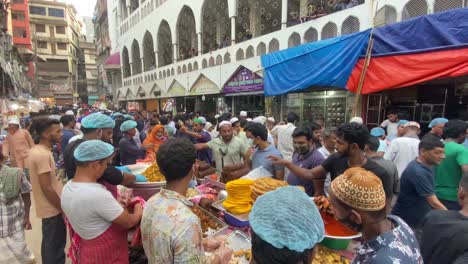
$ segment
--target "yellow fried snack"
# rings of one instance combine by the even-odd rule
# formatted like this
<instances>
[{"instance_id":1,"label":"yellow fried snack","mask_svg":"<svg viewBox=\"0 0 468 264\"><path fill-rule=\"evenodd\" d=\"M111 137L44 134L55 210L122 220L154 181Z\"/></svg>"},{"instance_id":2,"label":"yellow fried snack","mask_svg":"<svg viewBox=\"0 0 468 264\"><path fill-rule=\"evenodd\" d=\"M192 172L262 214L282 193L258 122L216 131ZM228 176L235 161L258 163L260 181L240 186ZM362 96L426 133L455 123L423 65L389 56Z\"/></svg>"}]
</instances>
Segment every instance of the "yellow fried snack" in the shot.
<instances>
[{"instance_id":1,"label":"yellow fried snack","mask_svg":"<svg viewBox=\"0 0 468 264\"><path fill-rule=\"evenodd\" d=\"M226 190L228 194L227 198L223 203L224 208L230 213L237 214L242 214L250 212L252 205L251 191L251 187L255 181L248 179L239 179L231 181L226 184Z\"/></svg>"},{"instance_id":2,"label":"yellow fried snack","mask_svg":"<svg viewBox=\"0 0 468 264\"><path fill-rule=\"evenodd\" d=\"M267 177L268 178L263 178L257 179L254 183L252 187L252 198L254 201L260 196L266 193L267 192L272 191L278 188L283 187L288 185L288 183L284 181L282 181Z\"/></svg>"},{"instance_id":3,"label":"yellow fried snack","mask_svg":"<svg viewBox=\"0 0 468 264\"><path fill-rule=\"evenodd\" d=\"M344 257L343 257L336 253L324 247L319 245L313 260L311 264L349 264L350 260Z\"/></svg>"},{"instance_id":4,"label":"yellow fried snack","mask_svg":"<svg viewBox=\"0 0 468 264\"><path fill-rule=\"evenodd\" d=\"M142 174L143 175L147 178L148 182L159 182L166 181L164 175L162 175L156 162L153 162L151 166L146 169Z\"/></svg>"}]
</instances>

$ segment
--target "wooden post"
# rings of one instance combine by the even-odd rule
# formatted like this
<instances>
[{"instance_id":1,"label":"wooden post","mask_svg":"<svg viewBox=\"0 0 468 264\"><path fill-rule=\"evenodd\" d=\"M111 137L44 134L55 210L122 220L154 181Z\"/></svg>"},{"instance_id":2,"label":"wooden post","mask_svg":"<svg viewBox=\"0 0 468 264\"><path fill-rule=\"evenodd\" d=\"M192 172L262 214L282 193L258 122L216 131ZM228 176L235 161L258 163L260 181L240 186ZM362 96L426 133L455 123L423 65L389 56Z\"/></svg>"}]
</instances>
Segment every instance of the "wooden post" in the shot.
<instances>
[{"instance_id":1,"label":"wooden post","mask_svg":"<svg viewBox=\"0 0 468 264\"><path fill-rule=\"evenodd\" d=\"M361 93L365 78L372 54L373 40L374 42L373 35L373 29L370 34L369 41L369 42L366 53L365 62L363 66L362 72L361 72L359 81L358 86L355 97L354 104L352 111L352 116L357 116L359 104Z\"/></svg>"}]
</instances>

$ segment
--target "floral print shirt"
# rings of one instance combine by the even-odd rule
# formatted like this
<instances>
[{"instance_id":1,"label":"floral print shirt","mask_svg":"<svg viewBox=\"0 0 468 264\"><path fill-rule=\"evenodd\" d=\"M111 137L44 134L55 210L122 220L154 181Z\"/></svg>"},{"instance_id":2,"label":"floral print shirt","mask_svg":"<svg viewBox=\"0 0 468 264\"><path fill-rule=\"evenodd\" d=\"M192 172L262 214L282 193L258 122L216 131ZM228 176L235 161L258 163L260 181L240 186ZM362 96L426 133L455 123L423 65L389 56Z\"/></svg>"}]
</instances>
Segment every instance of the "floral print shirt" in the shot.
<instances>
[{"instance_id":1,"label":"floral print shirt","mask_svg":"<svg viewBox=\"0 0 468 264\"><path fill-rule=\"evenodd\" d=\"M206 262L202 242L202 232L199 218L189 208L194 205L182 195L173 191L162 189L160 192L149 199L145 206L141 223L142 238L144 250L148 258L148 263L172 263L197 264Z\"/></svg>"},{"instance_id":2,"label":"floral print shirt","mask_svg":"<svg viewBox=\"0 0 468 264\"><path fill-rule=\"evenodd\" d=\"M372 264L376 263L383 264L416 264L423 263L419 248L419 245L415 236L411 229L403 220L398 217L393 215L389 215L388 218L394 225L393 230L385 233L373 240L362 245L356 249L356 255L352 263L353 264Z\"/></svg>"}]
</instances>

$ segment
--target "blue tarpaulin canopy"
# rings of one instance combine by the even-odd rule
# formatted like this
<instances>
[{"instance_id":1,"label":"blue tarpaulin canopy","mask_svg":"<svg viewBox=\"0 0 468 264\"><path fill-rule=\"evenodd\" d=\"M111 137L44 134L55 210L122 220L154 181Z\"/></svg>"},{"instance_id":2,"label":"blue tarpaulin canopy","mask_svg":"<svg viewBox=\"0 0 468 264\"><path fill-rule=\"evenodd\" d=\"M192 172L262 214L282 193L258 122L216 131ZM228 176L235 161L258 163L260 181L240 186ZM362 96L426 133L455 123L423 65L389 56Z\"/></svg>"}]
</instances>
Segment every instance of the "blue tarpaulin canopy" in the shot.
<instances>
[{"instance_id":1,"label":"blue tarpaulin canopy","mask_svg":"<svg viewBox=\"0 0 468 264\"><path fill-rule=\"evenodd\" d=\"M365 53L371 30L370 29L365 31L307 44L273 53L261 56L261 61L264 68L264 90L266 96L272 96L295 92L306 89L313 86L328 87L333 87L345 89L349 77L361 54Z\"/></svg>"}]
</instances>

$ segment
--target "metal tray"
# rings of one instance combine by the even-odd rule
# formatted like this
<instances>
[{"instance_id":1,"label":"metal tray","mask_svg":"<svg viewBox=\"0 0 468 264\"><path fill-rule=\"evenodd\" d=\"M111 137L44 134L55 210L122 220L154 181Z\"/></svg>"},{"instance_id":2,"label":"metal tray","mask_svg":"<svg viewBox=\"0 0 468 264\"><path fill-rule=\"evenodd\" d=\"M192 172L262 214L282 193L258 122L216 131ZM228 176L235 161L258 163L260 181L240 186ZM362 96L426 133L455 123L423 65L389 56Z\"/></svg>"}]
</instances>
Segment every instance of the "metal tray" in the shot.
<instances>
[{"instance_id":1,"label":"metal tray","mask_svg":"<svg viewBox=\"0 0 468 264\"><path fill-rule=\"evenodd\" d=\"M228 211L224 208L223 203L225 199L221 200L220 200L212 204L211 206L214 207L214 208L224 212L226 214L228 214L234 218L240 221L244 222L249 220L249 213L238 215L239 214L234 214L227 212Z\"/></svg>"},{"instance_id":2,"label":"metal tray","mask_svg":"<svg viewBox=\"0 0 468 264\"><path fill-rule=\"evenodd\" d=\"M198 207L197 208L204 213L216 223L221 227L212 234L207 236L208 237L210 237L217 236L226 232L224 231L230 227L224 222L201 207L197 205L194 205L194 207ZM203 233L202 235L204 235Z\"/></svg>"},{"instance_id":3,"label":"metal tray","mask_svg":"<svg viewBox=\"0 0 468 264\"><path fill-rule=\"evenodd\" d=\"M204 184L208 183L214 186L216 186L220 188L225 189L226 187L226 185L225 184L218 181L216 181L212 179L207 176L206 175L204 182Z\"/></svg>"},{"instance_id":4,"label":"metal tray","mask_svg":"<svg viewBox=\"0 0 468 264\"><path fill-rule=\"evenodd\" d=\"M166 186L167 182L166 181L162 181L160 182L136 182L129 186L131 188L149 188L162 187Z\"/></svg>"},{"instance_id":5,"label":"metal tray","mask_svg":"<svg viewBox=\"0 0 468 264\"><path fill-rule=\"evenodd\" d=\"M242 250L250 250L251 248L251 240L248 236L248 235L241 231L237 230L228 235L226 239L227 246L233 250L233 252L239 251ZM242 264L247 264L250 262L249 261L245 256L241 258L239 263Z\"/></svg>"}]
</instances>

